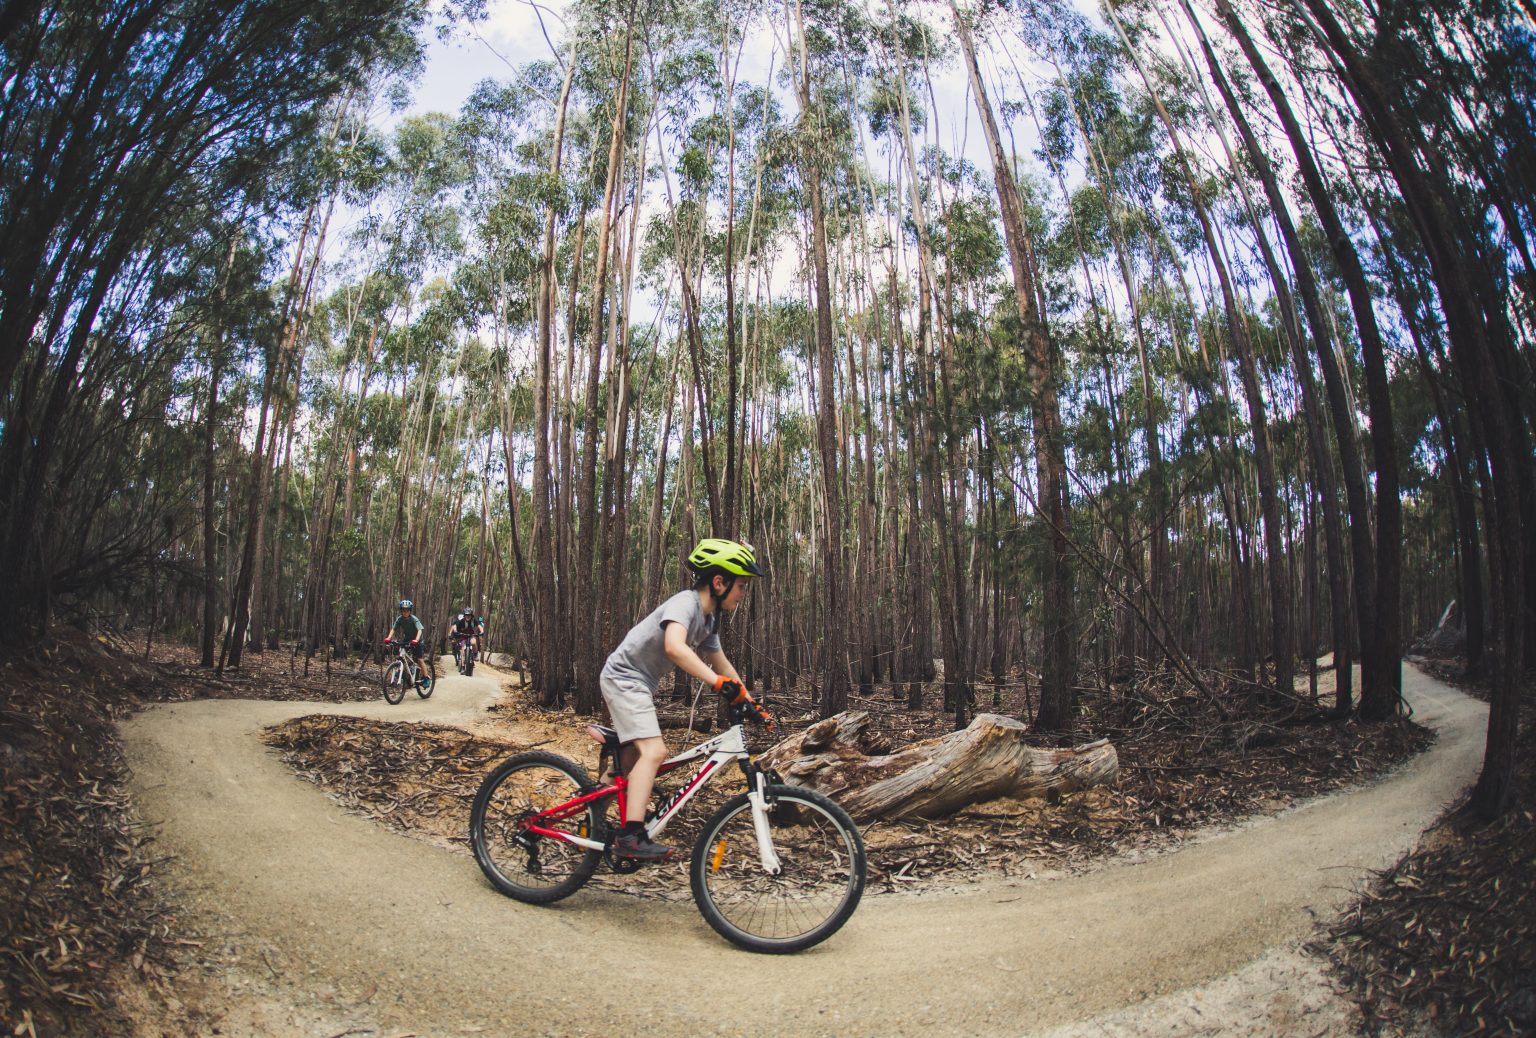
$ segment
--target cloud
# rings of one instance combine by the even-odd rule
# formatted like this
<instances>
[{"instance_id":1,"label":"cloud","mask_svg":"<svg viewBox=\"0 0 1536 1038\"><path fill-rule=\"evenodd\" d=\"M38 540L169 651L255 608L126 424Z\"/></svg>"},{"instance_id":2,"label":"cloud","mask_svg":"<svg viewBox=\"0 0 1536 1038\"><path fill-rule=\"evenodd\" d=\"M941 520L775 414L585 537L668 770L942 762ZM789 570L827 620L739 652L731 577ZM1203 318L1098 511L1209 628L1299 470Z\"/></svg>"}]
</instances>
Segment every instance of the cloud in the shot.
<instances>
[{"instance_id":1,"label":"cloud","mask_svg":"<svg viewBox=\"0 0 1536 1038\"><path fill-rule=\"evenodd\" d=\"M493 0L489 8L489 19L480 29L481 34L508 60L517 65L550 57L549 45L544 38L547 30L550 39L557 41L565 35L562 18L566 5L565 0L540 0L541 11L536 11L527 0ZM543 17L544 29L539 26L539 15Z\"/></svg>"}]
</instances>

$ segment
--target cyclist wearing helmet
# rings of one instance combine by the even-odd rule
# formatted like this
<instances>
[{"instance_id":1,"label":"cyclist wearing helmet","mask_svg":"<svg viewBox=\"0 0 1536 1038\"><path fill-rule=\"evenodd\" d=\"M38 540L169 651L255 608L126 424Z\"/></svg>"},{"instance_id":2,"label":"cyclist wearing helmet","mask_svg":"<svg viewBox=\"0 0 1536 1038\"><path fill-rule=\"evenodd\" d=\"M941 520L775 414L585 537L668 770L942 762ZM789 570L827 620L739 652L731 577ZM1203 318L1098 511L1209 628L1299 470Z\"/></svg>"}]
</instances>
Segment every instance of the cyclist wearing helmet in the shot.
<instances>
[{"instance_id":1,"label":"cyclist wearing helmet","mask_svg":"<svg viewBox=\"0 0 1536 1038\"><path fill-rule=\"evenodd\" d=\"M475 649L478 655L481 650L481 640L485 632L484 619L476 614L472 608L466 606L451 622L451 636L456 643L470 643Z\"/></svg>"},{"instance_id":2,"label":"cyclist wearing helmet","mask_svg":"<svg viewBox=\"0 0 1536 1038\"><path fill-rule=\"evenodd\" d=\"M622 760L629 782L625 803L625 826L614 847L619 856L655 860L670 857L674 849L649 841L643 825L658 768L668 755L655 710L654 694L664 676L675 666L714 688L731 703L754 707L760 720L771 726L772 718L751 698L738 673L722 651L718 631L720 615L737 610L752 578L766 576L748 543L707 537L691 553L687 562L695 577L694 587L671 596L631 630L607 660L600 677L601 690L623 747Z\"/></svg>"},{"instance_id":3,"label":"cyclist wearing helmet","mask_svg":"<svg viewBox=\"0 0 1536 1038\"><path fill-rule=\"evenodd\" d=\"M398 604L400 614L393 623L389 643L405 646L418 663L423 661L424 647L421 640L424 632L424 627L420 619L414 615L413 602L409 599L401 599Z\"/></svg>"}]
</instances>

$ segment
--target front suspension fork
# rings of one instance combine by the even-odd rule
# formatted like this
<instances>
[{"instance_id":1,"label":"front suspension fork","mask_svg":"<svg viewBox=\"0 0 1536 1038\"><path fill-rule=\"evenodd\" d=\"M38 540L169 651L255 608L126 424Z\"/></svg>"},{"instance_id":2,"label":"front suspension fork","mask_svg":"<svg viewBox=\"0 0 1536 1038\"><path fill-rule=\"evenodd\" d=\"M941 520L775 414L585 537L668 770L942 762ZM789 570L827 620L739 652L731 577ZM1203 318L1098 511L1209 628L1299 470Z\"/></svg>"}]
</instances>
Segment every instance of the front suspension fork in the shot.
<instances>
[{"instance_id":1,"label":"front suspension fork","mask_svg":"<svg viewBox=\"0 0 1536 1038\"><path fill-rule=\"evenodd\" d=\"M768 816L769 804L767 796L768 773L752 767L749 772L749 787L748 796L760 862L765 873L775 876L782 874L782 864L772 843L772 834Z\"/></svg>"}]
</instances>

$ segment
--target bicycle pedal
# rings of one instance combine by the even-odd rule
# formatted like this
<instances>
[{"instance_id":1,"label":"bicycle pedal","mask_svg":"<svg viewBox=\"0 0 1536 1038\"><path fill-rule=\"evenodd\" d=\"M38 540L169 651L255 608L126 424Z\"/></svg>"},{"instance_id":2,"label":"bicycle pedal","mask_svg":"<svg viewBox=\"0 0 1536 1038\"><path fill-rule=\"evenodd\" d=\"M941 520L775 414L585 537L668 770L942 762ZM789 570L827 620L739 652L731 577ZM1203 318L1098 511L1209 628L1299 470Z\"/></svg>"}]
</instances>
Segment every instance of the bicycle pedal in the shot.
<instances>
[{"instance_id":1,"label":"bicycle pedal","mask_svg":"<svg viewBox=\"0 0 1536 1038\"><path fill-rule=\"evenodd\" d=\"M648 863L642 859L622 857L612 852L611 847L606 856L608 865L613 872L620 875L631 875Z\"/></svg>"}]
</instances>

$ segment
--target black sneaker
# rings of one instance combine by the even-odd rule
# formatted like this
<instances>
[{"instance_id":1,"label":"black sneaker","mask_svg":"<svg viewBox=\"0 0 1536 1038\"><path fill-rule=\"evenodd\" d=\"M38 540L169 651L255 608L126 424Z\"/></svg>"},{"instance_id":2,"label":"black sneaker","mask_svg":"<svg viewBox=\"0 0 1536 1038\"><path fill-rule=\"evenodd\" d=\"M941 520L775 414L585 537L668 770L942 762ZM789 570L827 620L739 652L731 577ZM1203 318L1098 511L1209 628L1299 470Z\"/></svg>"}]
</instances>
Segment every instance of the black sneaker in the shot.
<instances>
[{"instance_id":1,"label":"black sneaker","mask_svg":"<svg viewBox=\"0 0 1536 1038\"><path fill-rule=\"evenodd\" d=\"M627 832L620 835L615 842L614 851L619 857L657 861L670 859L675 853L674 848L652 842L648 838L644 830L637 832Z\"/></svg>"}]
</instances>

